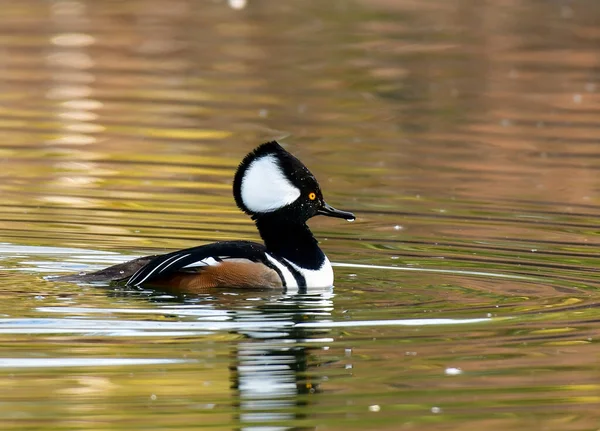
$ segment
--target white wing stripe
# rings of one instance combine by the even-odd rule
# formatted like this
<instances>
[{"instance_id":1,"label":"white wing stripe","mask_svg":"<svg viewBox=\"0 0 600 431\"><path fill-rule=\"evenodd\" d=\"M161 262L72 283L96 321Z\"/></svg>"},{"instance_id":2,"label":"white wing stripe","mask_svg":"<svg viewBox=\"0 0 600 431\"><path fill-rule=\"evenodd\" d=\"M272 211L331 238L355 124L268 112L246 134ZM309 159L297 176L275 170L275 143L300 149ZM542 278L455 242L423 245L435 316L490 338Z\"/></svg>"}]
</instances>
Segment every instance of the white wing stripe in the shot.
<instances>
[{"instance_id":1,"label":"white wing stripe","mask_svg":"<svg viewBox=\"0 0 600 431\"><path fill-rule=\"evenodd\" d=\"M220 264L220 262L216 260L212 257L207 257L207 258L191 263L182 268L182 269L186 269L205 266L215 266ZM219 257L219 259L224 259L224 257Z\"/></svg>"},{"instance_id":2,"label":"white wing stripe","mask_svg":"<svg viewBox=\"0 0 600 431\"><path fill-rule=\"evenodd\" d=\"M171 261L175 258L179 256L175 255L174 255L160 264L158 265L151 271L140 281L135 282L135 286L141 284L145 281L156 271ZM187 254L182 256L179 258L183 258L188 256L191 254Z\"/></svg>"},{"instance_id":3,"label":"white wing stripe","mask_svg":"<svg viewBox=\"0 0 600 431\"><path fill-rule=\"evenodd\" d=\"M160 273L161 273L174 264L178 261L190 255L191 254L185 254L187 255L182 255L182 256L172 261L167 265L162 268L159 272Z\"/></svg>"},{"instance_id":4,"label":"white wing stripe","mask_svg":"<svg viewBox=\"0 0 600 431\"><path fill-rule=\"evenodd\" d=\"M181 268L183 269L187 269L201 267L208 266L208 264L202 260L200 260L187 265Z\"/></svg>"}]
</instances>

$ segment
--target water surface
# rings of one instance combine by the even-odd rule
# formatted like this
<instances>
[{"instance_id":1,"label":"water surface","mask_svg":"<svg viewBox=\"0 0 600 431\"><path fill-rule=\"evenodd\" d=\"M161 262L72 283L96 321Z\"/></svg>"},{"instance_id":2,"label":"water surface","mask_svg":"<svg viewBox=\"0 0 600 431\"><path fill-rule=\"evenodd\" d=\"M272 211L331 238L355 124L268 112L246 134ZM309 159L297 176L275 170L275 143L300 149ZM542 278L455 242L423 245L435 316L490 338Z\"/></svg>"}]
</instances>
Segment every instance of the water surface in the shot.
<instances>
[{"instance_id":1,"label":"water surface","mask_svg":"<svg viewBox=\"0 0 600 431\"><path fill-rule=\"evenodd\" d=\"M535 430L591 430L600 424L598 259L600 71L600 4L582 1L403 1L367 0L319 2L136 0L125 2L6 0L0 15L0 296L0 419L5 430L85 429L406 430ZM269 291L223 292L175 298L160 292L49 282L44 276L97 269L140 256L226 239L258 239L253 223L236 208L231 195L231 177L241 158L257 144L277 138L315 172L331 205L357 213L355 224L320 217L309 222L335 266L336 287L300 295Z\"/></svg>"}]
</instances>

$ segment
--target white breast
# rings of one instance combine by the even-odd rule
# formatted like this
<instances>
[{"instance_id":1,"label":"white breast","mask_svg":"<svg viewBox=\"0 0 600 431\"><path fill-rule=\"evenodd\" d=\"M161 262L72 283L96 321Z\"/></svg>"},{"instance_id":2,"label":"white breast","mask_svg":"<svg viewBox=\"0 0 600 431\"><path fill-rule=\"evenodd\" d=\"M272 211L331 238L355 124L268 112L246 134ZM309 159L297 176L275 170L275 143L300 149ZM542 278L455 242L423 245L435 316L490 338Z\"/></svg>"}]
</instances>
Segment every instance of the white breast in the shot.
<instances>
[{"instance_id":1,"label":"white breast","mask_svg":"<svg viewBox=\"0 0 600 431\"><path fill-rule=\"evenodd\" d=\"M326 256L325 259L321 267L316 270L312 270L303 268L286 259L285 260L305 278L307 288L321 288L330 287L333 285L334 277L333 270L330 262Z\"/></svg>"},{"instance_id":2,"label":"white breast","mask_svg":"<svg viewBox=\"0 0 600 431\"><path fill-rule=\"evenodd\" d=\"M276 267L278 268L282 275L284 279L287 288L297 288L298 285L294 276L290 270L286 266L280 262L275 258L268 253L264 254L270 262Z\"/></svg>"}]
</instances>

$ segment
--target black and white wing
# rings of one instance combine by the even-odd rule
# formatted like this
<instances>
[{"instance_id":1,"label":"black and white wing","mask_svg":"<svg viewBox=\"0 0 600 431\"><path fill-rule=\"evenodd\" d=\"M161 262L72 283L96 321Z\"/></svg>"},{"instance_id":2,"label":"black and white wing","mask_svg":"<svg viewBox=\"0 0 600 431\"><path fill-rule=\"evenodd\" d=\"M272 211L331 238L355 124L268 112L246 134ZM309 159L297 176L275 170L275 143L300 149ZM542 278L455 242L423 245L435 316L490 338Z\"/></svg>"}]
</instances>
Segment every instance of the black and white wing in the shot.
<instances>
[{"instance_id":1,"label":"black and white wing","mask_svg":"<svg viewBox=\"0 0 600 431\"><path fill-rule=\"evenodd\" d=\"M174 252L158 256L131 276L127 282L128 286L136 286L156 280L178 272L192 272L201 271L202 267L212 266L217 265L225 259L239 259L241 258L256 262L265 262L265 255L266 249L264 245L247 241L228 241L224 242L218 242Z\"/></svg>"}]
</instances>

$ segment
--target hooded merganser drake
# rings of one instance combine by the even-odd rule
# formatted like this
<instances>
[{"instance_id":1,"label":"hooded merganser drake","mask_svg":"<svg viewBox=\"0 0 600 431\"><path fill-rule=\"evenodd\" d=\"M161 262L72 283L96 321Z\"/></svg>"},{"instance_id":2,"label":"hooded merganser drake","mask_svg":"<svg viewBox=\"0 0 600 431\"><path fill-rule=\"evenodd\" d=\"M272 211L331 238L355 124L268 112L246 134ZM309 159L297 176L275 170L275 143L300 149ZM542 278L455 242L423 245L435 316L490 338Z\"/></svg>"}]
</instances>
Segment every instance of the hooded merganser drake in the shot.
<instances>
[{"instance_id":1,"label":"hooded merganser drake","mask_svg":"<svg viewBox=\"0 0 600 431\"><path fill-rule=\"evenodd\" d=\"M129 286L149 285L184 292L198 292L217 287L247 288L274 287L292 288L319 287L331 287L334 279L332 267L306 223L312 216L323 215L354 221L355 217L352 213L338 210L330 206L325 201L316 178L299 160L284 149L275 140L261 145L245 157L237 169L233 182L233 194L238 207L253 219L265 245L248 241L223 241L161 255L141 258L88 275L92 281L95 274L121 274L120 278Z\"/></svg>"}]
</instances>

